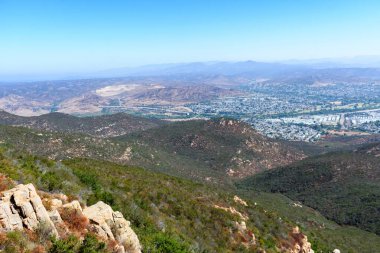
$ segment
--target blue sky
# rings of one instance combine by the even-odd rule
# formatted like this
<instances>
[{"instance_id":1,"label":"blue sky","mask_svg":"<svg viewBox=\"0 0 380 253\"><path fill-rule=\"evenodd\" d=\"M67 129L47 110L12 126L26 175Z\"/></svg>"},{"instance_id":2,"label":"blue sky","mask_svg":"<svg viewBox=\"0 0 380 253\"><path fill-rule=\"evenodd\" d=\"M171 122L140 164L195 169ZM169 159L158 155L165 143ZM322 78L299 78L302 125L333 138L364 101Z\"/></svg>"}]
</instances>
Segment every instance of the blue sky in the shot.
<instances>
[{"instance_id":1,"label":"blue sky","mask_svg":"<svg viewBox=\"0 0 380 253\"><path fill-rule=\"evenodd\" d=\"M157 63L226 60L262 60L271 61L289 59L303 59L333 57L349 57L359 55L380 55L380 1L376 0L245 0L193 0L151 1L137 0L131 1L97 0L48 0L44 1L32 0L0 0L0 74L31 73L53 73L80 72Z\"/></svg>"}]
</instances>

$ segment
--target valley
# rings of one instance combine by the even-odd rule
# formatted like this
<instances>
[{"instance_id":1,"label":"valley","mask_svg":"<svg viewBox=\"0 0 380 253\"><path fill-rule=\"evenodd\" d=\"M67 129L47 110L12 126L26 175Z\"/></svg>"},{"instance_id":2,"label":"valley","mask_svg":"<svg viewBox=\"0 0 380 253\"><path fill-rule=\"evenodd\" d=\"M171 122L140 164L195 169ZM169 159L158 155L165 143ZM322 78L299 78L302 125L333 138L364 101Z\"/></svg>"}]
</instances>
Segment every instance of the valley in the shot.
<instances>
[{"instance_id":1,"label":"valley","mask_svg":"<svg viewBox=\"0 0 380 253\"><path fill-rule=\"evenodd\" d=\"M245 122L226 118L172 122L129 115L124 113L100 116L80 117L57 113L53 113L35 117L23 117L1 112L0 141L2 149L1 173L19 182L33 183L40 189L74 195L89 206L100 199L122 213L132 224L144 248L154 247L152 243L164 232L185 249L196 252L207 250L211 252L255 252L260 249L270 252L276 252L282 247L289 247L294 244L288 235L294 226L299 226L310 242L315 252L327 252L335 248L346 249L352 252L371 252L378 245L376 205L378 184L378 145L380 139L377 135L355 136L338 136L311 143L271 139L262 135ZM248 208L234 202L235 194L248 203ZM217 230L229 227L223 238ZM370 245L363 246L360 241L364 239L372 241ZM235 221L239 224L244 221L244 231ZM239 210L234 214L229 214L229 210ZM329 194L328 201L324 202L325 195ZM251 233L256 237L249 242ZM209 225L211 215L214 226Z\"/></svg>"},{"instance_id":2,"label":"valley","mask_svg":"<svg viewBox=\"0 0 380 253\"><path fill-rule=\"evenodd\" d=\"M21 116L36 116L52 112L58 112L80 116L104 115L124 112L132 115L174 121L194 119L208 119L222 117L234 118L248 123L261 133L271 138L298 141L314 142L333 134L340 135L356 133L378 133L380 102L380 75L376 69L365 69L355 68L348 72L341 69L318 69L289 65L275 66L284 68L283 73L268 71L266 63L252 62L243 62L233 63L241 68L221 74L219 69L232 68L230 63L219 62L207 65L197 64L197 72L189 72L185 74L175 74L179 69L169 66L167 71L172 74L150 75L148 71L145 75L135 75L124 77L18 83L17 88L9 83L0 84L0 109ZM191 64L185 65L180 68L195 68ZM256 72L258 67L263 67L263 72Z\"/></svg>"}]
</instances>

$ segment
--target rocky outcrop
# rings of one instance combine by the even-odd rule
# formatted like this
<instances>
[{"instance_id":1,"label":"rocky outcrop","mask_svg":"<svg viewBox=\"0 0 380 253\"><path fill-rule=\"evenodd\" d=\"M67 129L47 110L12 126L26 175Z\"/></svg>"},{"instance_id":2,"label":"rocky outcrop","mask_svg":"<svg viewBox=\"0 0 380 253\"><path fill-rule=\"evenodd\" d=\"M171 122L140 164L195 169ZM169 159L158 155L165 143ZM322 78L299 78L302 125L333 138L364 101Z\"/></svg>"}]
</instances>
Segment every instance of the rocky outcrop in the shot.
<instances>
[{"instance_id":1,"label":"rocky outcrop","mask_svg":"<svg viewBox=\"0 0 380 253\"><path fill-rule=\"evenodd\" d=\"M9 232L9 231L26 229L34 232L38 227L42 225L53 235L58 236L63 230L65 234L70 233L71 225L76 222L66 218L66 216L73 213L79 217L83 217L87 221L81 231L75 231L82 235L90 231L107 241L111 241L115 242L114 253L141 253L141 246L138 238L130 226L130 222L126 220L120 212L113 211L111 207L101 201L91 206L82 208L78 200L67 203L67 197L63 196L59 198L55 198L47 193L40 192L45 195L44 202L40 198L32 184L24 185L20 184L14 188L0 193L0 232ZM43 202L48 208L48 211L43 204Z\"/></svg>"},{"instance_id":2,"label":"rocky outcrop","mask_svg":"<svg viewBox=\"0 0 380 253\"><path fill-rule=\"evenodd\" d=\"M235 240L235 243L241 244L242 245L248 249L255 245L256 245L256 238L252 230L248 229L246 223L249 219L248 215L241 212L240 212L233 207L225 207L217 205L214 205L215 208L218 209L225 211L237 216L238 217L240 221L235 221L233 225L233 236ZM247 202L235 195L233 199L235 203L239 204L246 207L248 206Z\"/></svg>"},{"instance_id":3,"label":"rocky outcrop","mask_svg":"<svg viewBox=\"0 0 380 253\"><path fill-rule=\"evenodd\" d=\"M251 230L247 229L247 227L245 221L241 221L239 224L239 222L235 222L234 226L241 241L242 245L243 245L247 248L251 248L250 247L255 245L256 244L256 240L255 236Z\"/></svg>"},{"instance_id":4,"label":"rocky outcrop","mask_svg":"<svg viewBox=\"0 0 380 253\"><path fill-rule=\"evenodd\" d=\"M49 229L53 235L59 236L58 235L57 231L50 217L34 187L32 184L25 185L21 184L14 188L1 193L0 202L0 230L5 231L10 231L18 229L20 230L24 228L31 230L37 229L39 225L43 224L45 228Z\"/></svg>"},{"instance_id":5,"label":"rocky outcrop","mask_svg":"<svg viewBox=\"0 0 380 253\"><path fill-rule=\"evenodd\" d=\"M50 209L53 210L57 210L57 209L62 207L63 205L63 204L62 200L58 199L51 199L49 205L50 203Z\"/></svg>"},{"instance_id":6,"label":"rocky outcrop","mask_svg":"<svg viewBox=\"0 0 380 253\"><path fill-rule=\"evenodd\" d=\"M63 222L62 218L61 218L60 214L57 209L53 210L48 212L50 218L54 224L57 224L58 222L58 224Z\"/></svg>"},{"instance_id":7,"label":"rocky outcrop","mask_svg":"<svg viewBox=\"0 0 380 253\"><path fill-rule=\"evenodd\" d=\"M293 247L290 251L290 253L314 253L314 251L311 247L311 244L308 240L307 236L301 233L299 229L299 227L294 227L292 232L291 235L293 238L295 242L294 246Z\"/></svg>"},{"instance_id":8,"label":"rocky outcrop","mask_svg":"<svg viewBox=\"0 0 380 253\"><path fill-rule=\"evenodd\" d=\"M79 202L80 201L75 200L71 202L63 205L62 208L63 210L76 211L74 212L78 213L82 214L83 211L81 206Z\"/></svg>"},{"instance_id":9,"label":"rocky outcrop","mask_svg":"<svg viewBox=\"0 0 380 253\"><path fill-rule=\"evenodd\" d=\"M130 222L124 219L123 215L119 212L114 212L110 206L100 201L94 205L87 207L83 209L83 214L89 219L91 228L89 229L105 239L115 240L121 244L125 248L126 252L133 253L141 253L141 246L137 237L137 236L131 228L130 226Z\"/></svg>"},{"instance_id":10,"label":"rocky outcrop","mask_svg":"<svg viewBox=\"0 0 380 253\"><path fill-rule=\"evenodd\" d=\"M234 202L242 205L247 207L248 206L247 202L242 199L239 197L235 195L234 198Z\"/></svg>"},{"instance_id":11,"label":"rocky outcrop","mask_svg":"<svg viewBox=\"0 0 380 253\"><path fill-rule=\"evenodd\" d=\"M215 204L214 207L217 209L223 210L230 213L234 215L237 215L241 220L245 221L249 219L247 215L242 213L238 211L233 207L226 207L220 206Z\"/></svg>"}]
</instances>

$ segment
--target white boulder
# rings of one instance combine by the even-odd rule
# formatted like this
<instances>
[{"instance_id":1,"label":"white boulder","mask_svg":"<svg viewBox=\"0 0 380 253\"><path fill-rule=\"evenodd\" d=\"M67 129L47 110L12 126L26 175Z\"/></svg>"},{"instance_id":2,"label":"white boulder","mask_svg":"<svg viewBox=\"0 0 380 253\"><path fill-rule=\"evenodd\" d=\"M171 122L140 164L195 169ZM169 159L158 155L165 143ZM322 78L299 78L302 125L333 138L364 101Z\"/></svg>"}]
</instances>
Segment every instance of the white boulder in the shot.
<instances>
[{"instance_id":1,"label":"white boulder","mask_svg":"<svg viewBox=\"0 0 380 253\"><path fill-rule=\"evenodd\" d=\"M30 230L34 230L42 223L56 236L58 236L57 231L47 211L43 205L41 199L32 184L25 185L21 184L14 188L3 192L0 198L0 230L5 231L11 231L17 229L21 229L25 228Z\"/></svg>"},{"instance_id":2,"label":"white boulder","mask_svg":"<svg viewBox=\"0 0 380 253\"><path fill-rule=\"evenodd\" d=\"M99 202L91 206L84 208L83 213L89 220L92 227L92 231L105 239L115 240L121 244L125 249L126 252L131 253L141 253L141 246L137 236L131 228L130 226L130 222L126 220L120 212L114 212L110 206L99 200Z\"/></svg>"}]
</instances>

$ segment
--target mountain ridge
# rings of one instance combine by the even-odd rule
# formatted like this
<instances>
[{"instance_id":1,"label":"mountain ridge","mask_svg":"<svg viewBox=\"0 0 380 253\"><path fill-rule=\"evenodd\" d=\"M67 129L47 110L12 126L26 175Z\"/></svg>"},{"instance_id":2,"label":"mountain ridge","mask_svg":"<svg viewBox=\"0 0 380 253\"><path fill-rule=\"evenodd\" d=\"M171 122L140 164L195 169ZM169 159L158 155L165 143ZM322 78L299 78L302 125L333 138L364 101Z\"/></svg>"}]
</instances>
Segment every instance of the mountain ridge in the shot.
<instances>
[{"instance_id":1,"label":"mountain ridge","mask_svg":"<svg viewBox=\"0 0 380 253\"><path fill-rule=\"evenodd\" d=\"M197 164L190 172L183 171L180 173L198 173L203 174L205 178L210 178L211 181L220 178L226 178L231 179L245 177L261 171L273 168L281 164L286 164L298 160L303 159L305 156L301 150L288 144L284 141L279 141L270 139L258 133L249 125L243 122L235 120L223 118L208 120L198 120L179 122L175 122L158 128L154 128L124 136L115 137L114 140L121 142L129 143L135 151L134 155L138 156L147 161L152 160L153 164L148 163L144 165L150 167L154 166L157 167L157 163L163 163L162 167L170 171L172 166L168 161L172 160L176 157L182 157ZM143 152L144 148L151 151L148 153ZM152 159L150 157L152 153L156 157ZM162 158L158 158L161 154ZM133 155L131 162L133 163Z\"/></svg>"},{"instance_id":2,"label":"mountain ridge","mask_svg":"<svg viewBox=\"0 0 380 253\"><path fill-rule=\"evenodd\" d=\"M13 75L2 76L2 81L33 81L56 80L69 80L95 78L141 77L188 75L190 74L195 75L205 74L209 75L222 74L227 75L247 74L258 77L269 76L273 77L287 73L317 71L323 69L344 69L348 68L355 69L380 69L379 57L374 56L366 59L366 57L359 57L347 59L322 59L300 60L260 61L247 60L245 61L208 61L176 63L151 64L133 67L120 67L84 73L47 75Z\"/></svg>"},{"instance_id":3,"label":"mountain ridge","mask_svg":"<svg viewBox=\"0 0 380 253\"><path fill-rule=\"evenodd\" d=\"M144 130L165 124L165 122L157 119L152 119L130 115L123 113L118 113L110 115L104 115L88 117L77 117L72 115L56 112L45 114L40 116L24 117L8 113L0 110L0 125L20 126L27 127L37 130L74 133L84 133L92 136L103 137L112 137L127 134L132 132Z\"/></svg>"}]
</instances>

